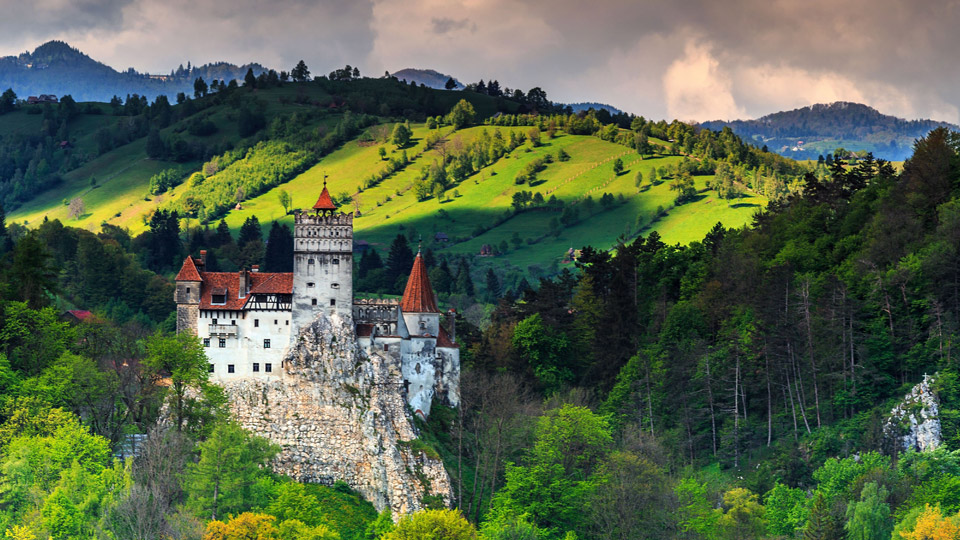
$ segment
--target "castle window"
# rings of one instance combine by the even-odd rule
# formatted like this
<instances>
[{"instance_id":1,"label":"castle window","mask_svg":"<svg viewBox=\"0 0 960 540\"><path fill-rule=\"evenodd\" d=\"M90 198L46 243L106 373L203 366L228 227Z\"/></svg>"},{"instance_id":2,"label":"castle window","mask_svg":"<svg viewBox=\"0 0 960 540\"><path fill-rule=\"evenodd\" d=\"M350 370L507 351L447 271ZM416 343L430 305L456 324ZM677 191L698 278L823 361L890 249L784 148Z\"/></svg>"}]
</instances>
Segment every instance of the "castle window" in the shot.
<instances>
[{"instance_id":1,"label":"castle window","mask_svg":"<svg viewBox=\"0 0 960 540\"><path fill-rule=\"evenodd\" d=\"M253 372L259 372L260 370L260 364L258 363L253 363Z\"/></svg>"},{"instance_id":2,"label":"castle window","mask_svg":"<svg viewBox=\"0 0 960 540\"><path fill-rule=\"evenodd\" d=\"M383 344L383 351L389 351L389 345L387 344Z\"/></svg>"},{"instance_id":3,"label":"castle window","mask_svg":"<svg viewBox=\"0 0 960 540\"><path fill-rule=\"evenodd\" d=\"M309 258L307 262L311 265L314 264L315 264L315 260L313 258Z\"/></svg>"},{"instance_id":4,"label":"castle window","mask_svg":"<svg viewBox=\"0 0 960 540\"><path fill-rule=\"evenodd\" d=\"M272 372L272 364L270 363L265 363L265 372L269 372L268 373Z\"/></svg>"},{"instance_id":5,"label":"castle window","mask_svg":"<svg viewBox=\"0 0 960 540\"><path fill-rule=\"evenodd\" d=\"M311 288L315 286L315 283L313 282L308 282L307 285L308 288Z\"/></svg>"},{"instance_id":6,"label":"castle window","mask_svg":"<svg viewBox=\"0 0 960 540\"><path fill-rule=\"evenodd\" d=\"M235 365L233 364L229 364L228 367L228 373L235 373Z\"/></svg>"},{"instance_id":7,"label":"castle window","mask_svg":"<svg viewBox=\"0 0 960 540\"><path fill-rule=\"evenodd\" d=\"M263 344L263 348L267 349L271 348L271 344L270 339L264 339Z\"/></svg>"},{"instance_id":8,"label":"castle window","mask_svg":"<svg viewBox=\"0 0 960 540\"><path fill-rule=\"evenodd\" d=\"M338 265L339 263L339 259L335 258L333 259L332 260L332 264Z\"/></svg>"},{"instance_id":9,"label":"castle window","mask_svg":"<svg viewBox=\"0 0 960 540\"><path fill-rule=\"evenodd\" d=\"M205 338L204 337L203 342L204 347L210 347L210 338Z\"/></svg>"},{"instance_id":10,"label":"castle window","mask_svg":"<svg viewBox=\"0 0 960 540\"><path fill-rule=\"evenodd\" d=\"M335 306L336 304L336 300L334 299L330 299L330 306Z\"/></svg>"},{"instance_id":11,"label":"castle window","mask_svg":"<svg viewBox=\"0 0 960 540\"><path fill-rule=\"evenodd\" d=\"M339 284L337 283L332 283L331 286L332 289L339 289Z\"/></svg>"},{"instance_id":12,"label":"castle window","mask_svg":"<svg viewBox=\"0 0 960 540\"><path fill-rule=\"evenodd\" d=\"M235 326L236 325L236 321L235 320L231 320L231 325Z\"/></svg>"},{"instance_id":13,"label":"castle window","mask_svg":"<svg viewBox=\"0 0 960 540\"><path fill-rule=\"evenodd\" d=\"M219 348L225 348L226 346L226 339L224 338L219 338L219 342L218 344Z\"/></svg>"},{"instance_id":14,"label":"castle window","mask_svg":"<svg viewBox=\"0 0 960 540\"><path fill-rule=\"evenodd\" d=\"M191 288L189 287L186 288L186 293L189 294L191 293Z\"/></svg>"},{"instance_id":15,"label":"castle window","mask_svg":"<svg viewBox=\"0 0 960 540\"><path fill-rule=\"evenodd\" d=\"M315 298L314 297L311 301L311 305L317 306L317 299Z\"/></svg>"},{"instance_id":16,"label":"castle window","mask_svg":"<svg viewBox=\"0 0 960 540\"><path fill-rule=\"evenodd\" d=\"M214 318L213 320L212 318L212 324L216 325L218 323L218 319Z\"/></svg>"},{"instance_id":17,"label":"castle window","mask_svg":"<svg viewBox=\"0 0 960 540\"><path fill-rule=\"evenodd\" d=\"M275 325L278 325L278 320L275 319L274 322Z\"/></svg>"},{"instance_id":18,"label":"castle window","mask_svg":"<svg viewBox=\"0 0 960 540\"><path fill-rule=\"evenodd\" d=\"M209 373L213 373L215 369L215 367L213 363L208 363L208 371Z\"/></svg>"}]
</instances>

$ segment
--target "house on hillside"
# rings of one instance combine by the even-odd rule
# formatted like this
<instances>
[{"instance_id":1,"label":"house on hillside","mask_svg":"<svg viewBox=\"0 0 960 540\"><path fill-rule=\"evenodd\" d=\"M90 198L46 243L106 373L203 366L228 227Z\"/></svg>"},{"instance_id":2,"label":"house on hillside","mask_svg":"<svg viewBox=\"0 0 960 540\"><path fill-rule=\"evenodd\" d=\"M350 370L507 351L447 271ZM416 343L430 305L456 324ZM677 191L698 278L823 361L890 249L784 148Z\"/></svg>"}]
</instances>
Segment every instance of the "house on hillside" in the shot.
<instances>
[{"instance_id":1,"label":"house on hillside","mask_svg":"<svg viewBox=\"0 0 960 540\"><path fill-rule=\"evenodd\" d=\"M90 319L93 317L93 312L86 310L69 310L62 313L59 317L61 321L66 322L72 325L75 325Z\"/></svg>"},{"instance_id":2,"label":"house on hillside","mask_svg":"<svg viewBox=\"0 0 960 540\"><path fill-rule=\"evenodd\" d=\"M443 232L437 232L435 235L434 240L437 242L442 243L446 243L450 240L447 234Z\"/></svg>"}]
</instances>

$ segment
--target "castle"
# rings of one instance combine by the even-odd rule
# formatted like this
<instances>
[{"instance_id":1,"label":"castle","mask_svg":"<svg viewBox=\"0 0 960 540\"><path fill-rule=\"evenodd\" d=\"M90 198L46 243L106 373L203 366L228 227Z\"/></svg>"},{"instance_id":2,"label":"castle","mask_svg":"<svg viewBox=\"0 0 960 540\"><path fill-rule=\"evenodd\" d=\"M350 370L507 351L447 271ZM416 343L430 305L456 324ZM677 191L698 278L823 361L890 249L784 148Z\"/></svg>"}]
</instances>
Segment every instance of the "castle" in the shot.
<instances>
[{"instance_id":1,"label":"castle","mask_svg":"<svg viewBox=\"0 0 960 540\"><path fill-rule=\"evenodd\" d=\"M177 332L190 331L201 339L209 361L210 378L218 383L242 378L269 379L284 378L284 356L305 327L322 314L334 320L351 321L358 346L367 353L380 355L397 366L407 403L416 414L427 417L434 397L451 406L459 405L459 347L455 340L454 312L441 316L423 259L418 251L402 299L353 299L353 214L340 213L331 198L325 183L312 214L300 211L295 214L294 241L294 269L292 273L262 273L257 266L235 272L209 272L205 270L206 252L201 250L199 258L187 256L176 278Z\"/></svg>"}]
</instances>

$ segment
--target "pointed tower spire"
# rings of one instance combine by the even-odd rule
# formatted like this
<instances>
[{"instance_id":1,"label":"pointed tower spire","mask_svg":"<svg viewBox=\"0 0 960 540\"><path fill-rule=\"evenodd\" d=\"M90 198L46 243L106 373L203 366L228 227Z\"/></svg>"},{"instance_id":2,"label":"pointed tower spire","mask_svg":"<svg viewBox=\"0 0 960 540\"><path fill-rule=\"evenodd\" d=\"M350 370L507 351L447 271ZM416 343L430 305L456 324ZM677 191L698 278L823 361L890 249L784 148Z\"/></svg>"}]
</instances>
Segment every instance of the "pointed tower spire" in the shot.
<instances>
[{"instance_id":1,"label":"pointed tower spire","mask_svg":"<svg viewBox=\"0 0 960 540\"><path fill-rule=\"evenodd\" d=\"M337 210L337 206L333 202L327 188L326 181L327 175L324 175L323 184L323 188L318 200L312 208L317 211L318 215L321 212L332 212Z\"/></svg>"},{"instance_id":2,"label":"pointed tower spire","mask_svg":"<svg viewBox=\"0 0 960 540\"><path fill-rule=\"evenodd\" d=\"M439 313L432 286L429 280L428 272L422 255L418 249L412 270L404 291L400 306L403 313Z\"/></svg>"}]
</instances>

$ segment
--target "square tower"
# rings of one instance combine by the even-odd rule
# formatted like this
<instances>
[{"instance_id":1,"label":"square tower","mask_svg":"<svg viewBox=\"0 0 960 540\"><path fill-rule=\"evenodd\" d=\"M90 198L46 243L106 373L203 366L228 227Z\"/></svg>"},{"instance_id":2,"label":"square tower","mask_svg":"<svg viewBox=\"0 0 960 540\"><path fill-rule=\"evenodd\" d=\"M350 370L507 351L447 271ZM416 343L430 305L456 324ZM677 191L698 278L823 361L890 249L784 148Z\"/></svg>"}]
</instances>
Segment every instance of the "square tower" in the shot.
<instances>
[{"instance_id":1,"label":"square tower","mask_svg":"<svg viewBox=\"0 0 960 540\"><path fill-rule=\"evenodd\" d=\"M311 323L321 310L329 315L337 313L342 317L352 317L353 301L353 282L352 277L353 255L353 214L340 214L331 199L325 181L322 193L313 208L314 214L300 212L295 216L294 239L293 302L292 308L293 336L298 335L299 329Z\"/></svg>"}]
</instances>

